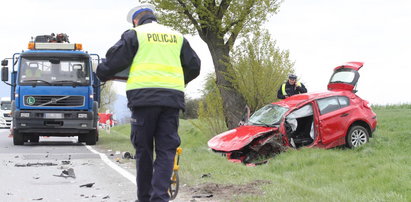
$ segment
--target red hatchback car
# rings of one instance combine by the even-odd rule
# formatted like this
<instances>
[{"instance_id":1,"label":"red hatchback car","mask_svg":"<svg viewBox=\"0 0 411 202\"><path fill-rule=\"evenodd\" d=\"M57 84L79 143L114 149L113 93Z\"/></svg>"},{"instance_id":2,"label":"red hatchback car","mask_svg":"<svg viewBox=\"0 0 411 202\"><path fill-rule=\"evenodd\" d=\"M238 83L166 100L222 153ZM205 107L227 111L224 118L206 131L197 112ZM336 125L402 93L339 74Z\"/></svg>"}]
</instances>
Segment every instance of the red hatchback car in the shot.
<instances>
[{"instance_id":1,"label":"red hatchback car","mask_svg":"<svg viewBox=\"0 0 411 202\"><path fill-rule=\"evenodd\" d=\"M368 102L355 94L355 87L359 77L358 70L363 66L363 62L350 62L343 65L336 67L328 85L328 91L320 93L308 93L295 95L283 100L265 106L258 110L242 125L236 128L220 134L208 141L208 145L213 151L226 153L227 157L233 161L240 161L244 163L251 163L259 159L275 155L288 148L311 147L330 148L345 145L351 148L360 146L368 142L376 128L377 122L376 115L372 110Z\"/></svg>"}]
</instances>

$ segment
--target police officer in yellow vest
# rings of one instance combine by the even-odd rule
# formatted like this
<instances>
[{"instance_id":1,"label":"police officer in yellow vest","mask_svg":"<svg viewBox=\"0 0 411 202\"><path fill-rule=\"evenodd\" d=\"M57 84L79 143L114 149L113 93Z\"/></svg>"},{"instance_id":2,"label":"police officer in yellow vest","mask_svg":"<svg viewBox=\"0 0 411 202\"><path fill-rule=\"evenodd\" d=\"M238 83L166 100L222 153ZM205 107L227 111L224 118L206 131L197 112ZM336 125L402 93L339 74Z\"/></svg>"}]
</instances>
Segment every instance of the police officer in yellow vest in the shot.
<instances>
[{"instance_id":1,"label":"police officer in yellow vest","mask_svg":"<svg viewBox=\"0 0 411 202\"><path fill-rule=\"evenodd\" d=\"M288 81L282 84L277 93L277 98L282 99L284 99L296 94L305 93L307 92L307 90L303 83L297 81L297 76L293 74L290 74L288 78L289 78Z\"/></svg>"},{"instance_id":2,"label":"police officer in yellow vest","mask_svg":"<svg viewBox=\"0 0 411 202\"><path fill-rule=\"evenodd\" d=\"M96 73L102 81L112 80L115 74L130 67L126 88L126 92L128 100L128 107L132 110L131 125L131 141L136 150L137 188L138 201L169 201L168 190L172 173L174 156L177 148L180 144L180 139L177 132L179 120L179 110L184 108L184 86L199 75L201 62L198 56L190 46L189 42L179 33L157 23L154 7L149 4L144 4L130 10L127 19L135 27L125 32L119 41L109 49L106 55L106 61L99 65ZM154 149L156 153L155 159L153 153Z\"/></svg>"}]
</instances>

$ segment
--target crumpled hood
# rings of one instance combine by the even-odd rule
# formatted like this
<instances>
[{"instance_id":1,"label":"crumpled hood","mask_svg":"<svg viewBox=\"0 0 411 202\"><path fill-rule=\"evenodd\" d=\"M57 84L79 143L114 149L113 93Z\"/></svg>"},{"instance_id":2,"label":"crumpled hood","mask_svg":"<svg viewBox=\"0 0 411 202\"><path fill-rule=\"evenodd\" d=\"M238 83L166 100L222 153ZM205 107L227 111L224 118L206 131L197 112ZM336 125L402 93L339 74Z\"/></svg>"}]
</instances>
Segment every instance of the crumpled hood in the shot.
<instances>
[{"instance_id":1,"label":"crumpled hood","mask_svg":"<svg viewBox=\"0 0 411 202\"><path fill-rule=\"evenodd\" d=\"M237 128L233 129L217 135L208 141L208 146L212 149L217 151L228 152L232 151L239 150L245 146L252 142L252 140L266 133L278 130L278 128L267 127L257 126L251 126L241 126Z\"/></svg>"}]
</instances>

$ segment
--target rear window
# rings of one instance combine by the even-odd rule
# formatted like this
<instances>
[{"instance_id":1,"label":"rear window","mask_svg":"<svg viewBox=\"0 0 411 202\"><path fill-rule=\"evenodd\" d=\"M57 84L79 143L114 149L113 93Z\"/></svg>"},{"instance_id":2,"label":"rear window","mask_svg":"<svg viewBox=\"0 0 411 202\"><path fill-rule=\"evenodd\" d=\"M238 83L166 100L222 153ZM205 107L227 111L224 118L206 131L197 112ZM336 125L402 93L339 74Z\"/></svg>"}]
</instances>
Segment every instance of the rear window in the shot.
<instances>
[{"instance_id":1,"label":"rear window","mask_svg":"<svg viewBox=\"0 0 411 202\"><path fill-rule=\"evenodd\" d=\"M336 72L332 77L330 82L335 83L352 83L354 80L355 76L355 72L351 71L339 71L341 72Z\"/></svg>"},{"instance_id":2,"label":"rear window","mask_svg":"<svg viewBox=\"0 0 411 202\"><path fill-rule=\"evenodd\" d=\"M341 96L337 98L339 99L338 100L341 108L348 106L349 106L349 99L346 97Z\"/></svg>"}]
</instances>

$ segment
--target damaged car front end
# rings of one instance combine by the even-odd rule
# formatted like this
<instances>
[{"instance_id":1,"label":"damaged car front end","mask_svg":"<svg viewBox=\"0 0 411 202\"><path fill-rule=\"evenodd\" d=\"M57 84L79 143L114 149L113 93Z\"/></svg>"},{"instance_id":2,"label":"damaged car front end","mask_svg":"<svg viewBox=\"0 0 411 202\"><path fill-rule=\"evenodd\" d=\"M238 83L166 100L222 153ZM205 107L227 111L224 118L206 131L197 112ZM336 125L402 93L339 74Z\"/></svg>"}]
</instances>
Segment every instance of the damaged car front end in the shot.
<instances>
[{"instance_id":1,"label":"damaged car front end","mask_svg":"<svg viewBox=\"0 0 411 202\"><path fill-rule=\"evenodd\" d=\"M225 154L229 160L235 162L252 163L265 158L271 157L285 150L288 143L288 138L279 132L280 124L283 118L283 116L289 109L278 105L270 104L258 110L241 126L218 135L213 138L208 142L208 146L216 152L221 152Z\"/></svg>"}]
</instances>

